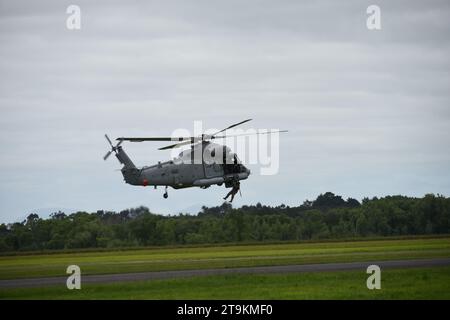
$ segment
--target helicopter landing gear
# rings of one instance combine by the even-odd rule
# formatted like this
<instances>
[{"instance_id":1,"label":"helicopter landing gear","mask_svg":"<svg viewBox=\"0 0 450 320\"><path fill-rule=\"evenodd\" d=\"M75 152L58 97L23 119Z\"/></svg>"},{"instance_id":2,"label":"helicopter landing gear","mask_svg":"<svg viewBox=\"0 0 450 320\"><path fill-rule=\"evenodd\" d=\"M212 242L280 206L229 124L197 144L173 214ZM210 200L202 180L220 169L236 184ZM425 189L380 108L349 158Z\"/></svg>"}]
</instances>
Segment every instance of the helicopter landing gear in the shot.
<instances>
[{"instance_id":1,"label":"helicopter landing gear","mask_svg":"<svg viewBox=\"0 0 450 320\"><path fill-rule=\"evenodd\" d=\"M165 190L165 194L164 192L163 196L166 200L168 197L167 187L168 188L166 185Z\"/></svg>"}]
</instances>

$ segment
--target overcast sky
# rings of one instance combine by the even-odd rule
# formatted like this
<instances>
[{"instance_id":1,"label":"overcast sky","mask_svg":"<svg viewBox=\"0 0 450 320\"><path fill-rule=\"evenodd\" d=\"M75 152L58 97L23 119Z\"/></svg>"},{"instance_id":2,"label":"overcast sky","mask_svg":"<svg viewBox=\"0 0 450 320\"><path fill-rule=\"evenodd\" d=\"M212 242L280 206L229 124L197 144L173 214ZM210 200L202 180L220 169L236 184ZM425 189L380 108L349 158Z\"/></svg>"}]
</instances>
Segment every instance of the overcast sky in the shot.
<instances>
[{"instance_id":1,"label":"overcast sky","mask_svg":"<svg viewBox=\"0 0 450 320\"><path fill-rule=\"evenodd\" d=\"M235 206L257 203L297 205L326 191L357 198L400 194L418 197L430 192L450 196L450 1L444 1L193 1L0 1L0 222L14 222L35 211L41 213L57 208L72 210L123 209L145 204L155 213L176 213L206 205L220 205L227 189L217 186L206 189L169 190L169 199L162 199L163 190L126 185L118 169L121 165L112 157L105 163L102 158L108 149L104 136L169 135L177 128L192 130L194 120L202 120L205 127L220 128L247 118L254 118L244 127L290 129L280 140L280 171L276 176L260 176L258 166L251 166L253 175L242 184L242 198L236 198ZM158 151L161 143L124 144L125 149L137 165L147 165L170 158L170 151ZM366 9L371 3L381 7L381 30L371 31L366 28ZM71 3L81 7L81 30L68 30L66 9Z\"/></svg>"}]
</instances>

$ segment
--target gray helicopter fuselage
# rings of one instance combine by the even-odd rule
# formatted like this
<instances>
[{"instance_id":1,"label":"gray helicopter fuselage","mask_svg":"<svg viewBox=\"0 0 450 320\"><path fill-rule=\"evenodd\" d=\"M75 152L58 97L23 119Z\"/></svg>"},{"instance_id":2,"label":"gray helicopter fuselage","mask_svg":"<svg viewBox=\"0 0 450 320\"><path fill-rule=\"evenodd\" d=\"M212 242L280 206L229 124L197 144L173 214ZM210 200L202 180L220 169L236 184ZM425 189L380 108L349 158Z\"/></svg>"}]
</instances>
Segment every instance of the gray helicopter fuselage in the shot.
<instances>
[{"instance_id":1,"label":"gray helicopter fuselage","mask_svg":"<svg viewBox=\"0 0 450 320\"><path fill-rule=\"evenodd\" d=\"M226 187L231 187L232 181L247 179L251 172L238 161L237 157L231 153L230 149L218 144L208 143L198 144L197 148L201 148L200 159L195 160L196 151L194 148L181 152L179 156L172 160L140 168L136 168L120 146L118 151L117 157L124 166L121 170L126 183L138 186L170 186L176 189L192 187L197 187L206 188L212 185L220 185L225 184ZM207 154L222 152L224 156L217 159L204 159L205 149Z\"/></svg>"}]
</instances>

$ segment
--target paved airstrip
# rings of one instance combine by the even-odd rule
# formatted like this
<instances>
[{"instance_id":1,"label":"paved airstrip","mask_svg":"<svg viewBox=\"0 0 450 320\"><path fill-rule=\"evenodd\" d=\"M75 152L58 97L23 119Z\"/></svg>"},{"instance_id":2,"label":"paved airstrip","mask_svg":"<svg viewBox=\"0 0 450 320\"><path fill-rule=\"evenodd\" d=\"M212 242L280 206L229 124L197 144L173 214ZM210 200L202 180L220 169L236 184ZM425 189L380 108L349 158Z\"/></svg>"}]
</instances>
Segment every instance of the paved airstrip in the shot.
<instances>
[{"instance_id":1,"label":"paved airstrip","mask_svg":"<svg viewBox=\"0 0 450 320\"><path fill-rule=\"evenodd\" d=\"M141 281L167 279L200 276L235 274L271 274L292 273L315 272L327 272L340 271L363 270L365 273L368 265L378 265L381 269L402 268L427 267L450 266L450 258L441 258L439 259L397 260L385 261L362 262L340 263L314 264L277 266L246 267L238 268L204 269L190 270L168 271L133 273L110 274L104 275L82 275L81 280L82 284L91 283L110 283L134 281ZM65 286L67 277L49 277L47 278L17 279L7 280L0 280L0 288L40 287L61 285Z\"/></svg>"}]
</instances>

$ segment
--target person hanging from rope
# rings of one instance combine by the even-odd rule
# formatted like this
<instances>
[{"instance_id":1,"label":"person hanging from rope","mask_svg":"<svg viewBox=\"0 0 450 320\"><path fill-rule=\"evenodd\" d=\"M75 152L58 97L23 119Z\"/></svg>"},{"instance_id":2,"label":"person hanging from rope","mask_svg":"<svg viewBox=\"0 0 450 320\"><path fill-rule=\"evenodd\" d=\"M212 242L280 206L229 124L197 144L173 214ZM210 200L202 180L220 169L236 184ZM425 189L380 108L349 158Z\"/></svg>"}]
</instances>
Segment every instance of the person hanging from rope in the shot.
<instances>
[{"instance_id":1,"label":"person hanging from rope","mask_svg":"<svg viewBox=\"0 0 450 320\"><path fill-rule=\"evenodd\" d=\"M234 180L233 183L232 189L230 191L223 199L226 200L231 194L230 204L233 201L234 197L240 189L240 182L238 180Z\"/></svg>"}]
</instances>

